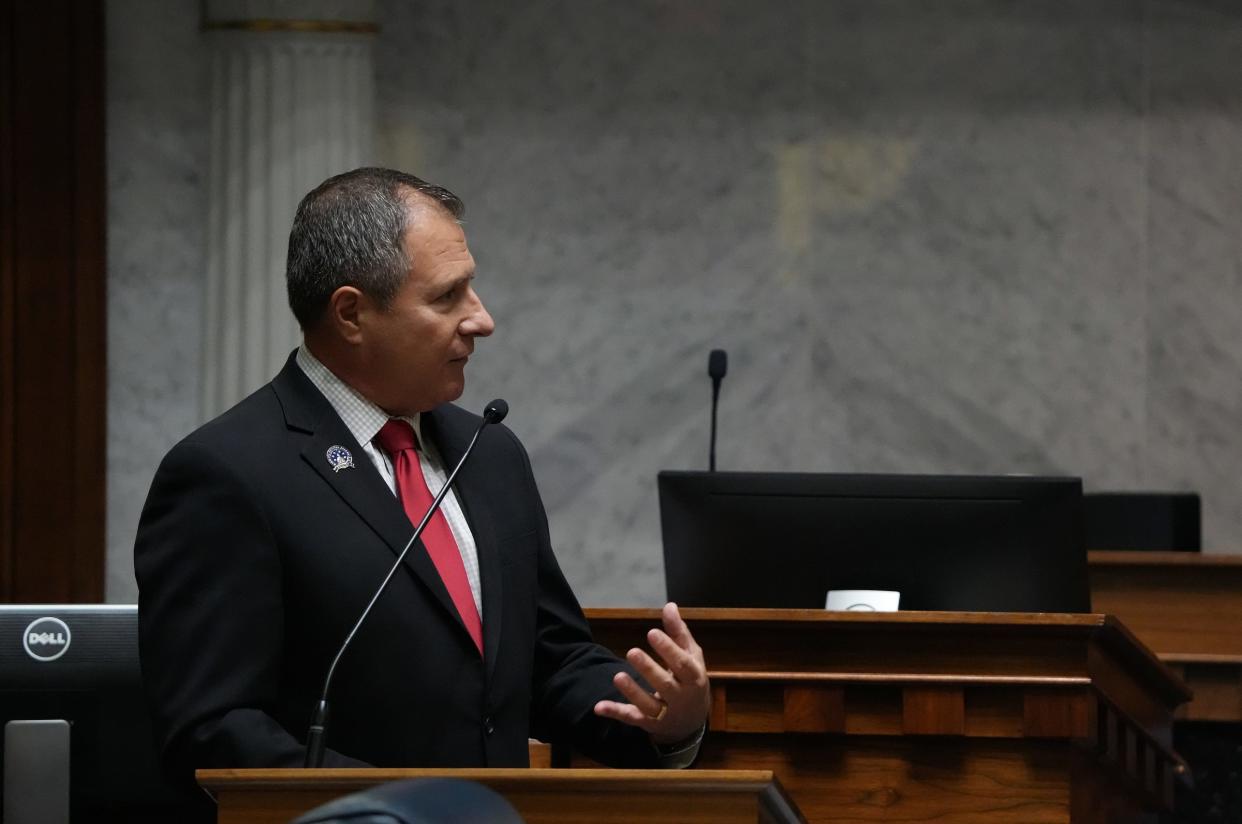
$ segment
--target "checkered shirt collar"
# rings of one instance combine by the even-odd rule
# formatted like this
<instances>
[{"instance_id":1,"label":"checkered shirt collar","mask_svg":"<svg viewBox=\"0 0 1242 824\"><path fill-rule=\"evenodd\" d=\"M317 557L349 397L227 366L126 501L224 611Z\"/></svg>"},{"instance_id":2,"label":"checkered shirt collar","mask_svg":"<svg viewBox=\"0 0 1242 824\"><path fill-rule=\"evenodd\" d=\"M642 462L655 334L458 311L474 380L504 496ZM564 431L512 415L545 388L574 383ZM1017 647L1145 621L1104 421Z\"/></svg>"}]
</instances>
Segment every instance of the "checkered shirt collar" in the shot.
<instances>
[{"instance_id":1,"label":"checkered shirt collar","mask_svg":"<svg viewBox=\"0 0 1242 824\"><path fill-rule=\"evenodd\" d=\"M296 352L296 363L328 401L359 444L364 445L370 444L383 426L392 416L363 396L333 373L315 357L303 342ZM419 444L424 443L421 434L421 415L399 418L411 424Z\"/></svg>"}]
</instances>

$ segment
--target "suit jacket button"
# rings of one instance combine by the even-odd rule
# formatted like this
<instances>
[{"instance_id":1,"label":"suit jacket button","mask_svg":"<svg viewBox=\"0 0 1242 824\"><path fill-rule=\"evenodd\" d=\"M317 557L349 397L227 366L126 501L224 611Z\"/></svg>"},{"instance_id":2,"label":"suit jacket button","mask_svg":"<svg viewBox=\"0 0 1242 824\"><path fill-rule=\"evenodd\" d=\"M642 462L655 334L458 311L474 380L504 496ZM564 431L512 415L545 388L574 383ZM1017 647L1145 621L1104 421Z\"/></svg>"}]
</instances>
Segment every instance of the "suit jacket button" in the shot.
<instances>
[{"instance_id":1,"label":"suit jacket button","mask_svg":"<svg viewBox=\"0 0 1242 824\"><path fill-rule=\"evenodd\" d=\"M483 721L485 734L489 736L493 735L495 731L493 721L491 716L486 716Z\"/></svg>"}]
</instances>

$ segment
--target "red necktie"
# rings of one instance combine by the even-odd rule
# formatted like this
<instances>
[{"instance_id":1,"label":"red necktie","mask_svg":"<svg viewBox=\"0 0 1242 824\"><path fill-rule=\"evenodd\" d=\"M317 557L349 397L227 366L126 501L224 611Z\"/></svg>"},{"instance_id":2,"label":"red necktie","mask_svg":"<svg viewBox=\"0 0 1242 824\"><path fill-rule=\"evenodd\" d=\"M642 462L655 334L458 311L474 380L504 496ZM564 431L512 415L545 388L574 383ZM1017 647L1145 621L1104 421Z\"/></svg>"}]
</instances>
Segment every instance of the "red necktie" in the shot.
<instances>
[{"instance_id":1,"label":"red necktie","mask_svg":"<svg viewBox=\"0 0 1242 824\"><path fill-rule=\"evenodd\" d=\"M438 509L429 521L421 536L421 540L440 575L467 629L482 654L481 623L458 546L442 511ZM375 438L392 459L399 498L411 523L417 525L431 506L433 498L421 469L414 431L408 422L390 418Z\"/></svg>"}]
</instances>

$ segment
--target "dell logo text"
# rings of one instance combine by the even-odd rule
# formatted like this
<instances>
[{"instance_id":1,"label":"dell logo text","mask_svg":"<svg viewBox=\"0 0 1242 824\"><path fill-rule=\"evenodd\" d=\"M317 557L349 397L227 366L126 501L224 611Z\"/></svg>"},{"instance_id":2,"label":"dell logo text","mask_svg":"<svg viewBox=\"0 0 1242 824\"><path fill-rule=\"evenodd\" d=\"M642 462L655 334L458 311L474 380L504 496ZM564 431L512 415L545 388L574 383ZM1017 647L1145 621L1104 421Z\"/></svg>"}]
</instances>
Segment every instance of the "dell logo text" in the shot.
<instances>
[{"instance_id":1,"label":"dell logo text","mask_svg":"<svg viewBox=\"0 0 1242 824\"><path fill-rule=\"evenodd\" d=\"M28 625L23 634L23 646L28 655L35 660L46 662L58 659L68 650L71 640L71 634L69 628L61 619L49 616L37 619Z\"/></svg>"}]
</instances>

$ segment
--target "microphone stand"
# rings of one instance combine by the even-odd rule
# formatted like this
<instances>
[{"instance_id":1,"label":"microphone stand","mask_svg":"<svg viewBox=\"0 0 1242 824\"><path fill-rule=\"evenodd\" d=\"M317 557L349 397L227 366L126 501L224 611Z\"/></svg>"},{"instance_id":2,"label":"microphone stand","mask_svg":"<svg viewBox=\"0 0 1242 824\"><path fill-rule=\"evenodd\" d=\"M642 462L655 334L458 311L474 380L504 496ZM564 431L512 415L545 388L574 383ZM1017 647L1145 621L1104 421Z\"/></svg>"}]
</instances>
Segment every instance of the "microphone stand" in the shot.
<instances>
[{"instance_id":1,"label":"microphone stand","mask_svg":"<svg viewBox=\"0 0 1242 824\"><path fill-rule=\"evenodd\" d=\"M711 425L709 448L709 471L716 471L717 408L720 390L723 379L727 373L727 353L721 349L716 349L709 352L708 367L708 374L712 382Z\"/></svg>"},{"instance_id":2,"label":"microphone stand","mask_svg":"<svg viewBox=\"0 0 1242 824\"><path fill-rule=\"evenodd\" d=\"M717 429L717 408L720 389L722 380L719 378L713 378L712 385L711 423L710 430L709 471L716 472L716 451Z\"/></svg>"}]
</instances>

